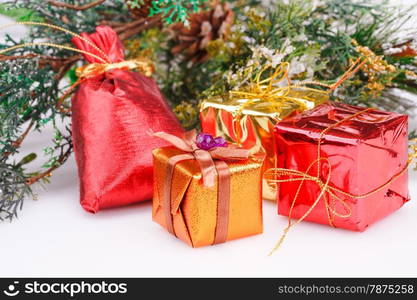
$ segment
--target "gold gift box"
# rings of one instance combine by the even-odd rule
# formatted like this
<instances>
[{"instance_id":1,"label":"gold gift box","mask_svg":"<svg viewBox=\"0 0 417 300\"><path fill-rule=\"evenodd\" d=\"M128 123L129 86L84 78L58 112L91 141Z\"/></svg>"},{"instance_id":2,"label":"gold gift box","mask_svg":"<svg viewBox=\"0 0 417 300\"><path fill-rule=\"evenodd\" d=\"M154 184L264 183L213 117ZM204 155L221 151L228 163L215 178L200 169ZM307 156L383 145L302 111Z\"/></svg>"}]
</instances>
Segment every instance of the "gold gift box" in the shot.
<instances>
[{"instance_id":1,"label":"gold gift box","mask_svg":"<svg viewBox=\"0 0 417 300\"><path fill-rule=\"evenodd\" d=\"M213 244L215 239L215 233L217 221L217 206L218 202L217 195L218 190L217 183L211 188L205 187L202 182L202 176L197 160L187 160L176 164L171 184L171 211L175 235L192 247L199 247ZM227 240L231 240L261 233L263 229L262 216L262 203L261 177L262 159L252 158L244 161L234 162L227 162L231 173L230 182L230 197ZM167 202L163 195L167 176L167 166L169 158L184 153L173 147L157 148L153 151L154 167L154 187L153 210L153 220L166 229L167 225L164 215L163 204Z\"/></svg>"},{"instance_id":2,"label":"gold gift box","mask_svg":"<svg viewBox=\"0 0 417 300\"><path fill-rule=\"evenodd\" d=\"M200 116L202 131L211 135L223 137L226 141L235 143L240 147L251 150L251 154L260 153L265 153L265 158L262 173L267 169L276 167L276 154L275 144L273 136L273 129L276 123L289 116L312 108L328 100L329 97L327 92L307 88L297 87L288 87L287 92L284 96L275 98L259 99L239 97L235 95L227 95L220 97L209 99L202 102L200 110ZM263 180L263 198L276 201L276 193L273 187L268 186L267 182Z\"/></svg>"}]
</instances>

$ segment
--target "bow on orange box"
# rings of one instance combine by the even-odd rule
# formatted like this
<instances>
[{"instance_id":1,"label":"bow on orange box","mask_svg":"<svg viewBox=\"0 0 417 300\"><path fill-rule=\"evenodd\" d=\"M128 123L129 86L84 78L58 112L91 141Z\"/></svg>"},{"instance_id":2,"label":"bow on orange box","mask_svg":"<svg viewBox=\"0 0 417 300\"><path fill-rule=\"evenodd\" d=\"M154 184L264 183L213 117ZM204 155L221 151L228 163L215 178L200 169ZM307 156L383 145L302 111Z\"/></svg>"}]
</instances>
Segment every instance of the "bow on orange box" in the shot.
<instances>
[{"instance_id":1,"label":"bow on orange box","mask_svg":"<svg viewBox=\"0 0 417 300\"><path fill-rule=\"evenodd\" d=\"M175 167L179 162L187 160L196 160L201 170L204 187L214 187L216 176L218 176L218 202L217 223L214 244L225 242L227 238L230 194L230 170L225 160L234 161L249 159L249 150L237 148L232 145L228 146L224 140L220 139L216 142L214 138L212 144L206 143L205 139L212 137L203 133L197 135L195 130L184 133L184 139L164 132L149 133L163 139L186 153L173 156L168 160L165 181L163 193L163 198L165 202L163 206L166 225L169 232L175 235L171 206L171 198L172 180Z\"/></svg>"}]
</instances>

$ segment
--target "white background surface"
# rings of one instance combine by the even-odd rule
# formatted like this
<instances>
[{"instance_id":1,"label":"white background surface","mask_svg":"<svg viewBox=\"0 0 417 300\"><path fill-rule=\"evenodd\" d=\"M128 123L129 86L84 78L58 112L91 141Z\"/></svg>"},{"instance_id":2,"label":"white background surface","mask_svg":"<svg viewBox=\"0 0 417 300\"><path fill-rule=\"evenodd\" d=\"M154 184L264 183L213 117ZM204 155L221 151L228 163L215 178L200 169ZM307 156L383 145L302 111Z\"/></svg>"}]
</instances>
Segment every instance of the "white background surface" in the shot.
<instances>
[{"instance_id":1,"label":"white background surface","mask_svg":"<svg viewBox=\"0 0 417 300\"><path fill-rule=\"evenodd\" d=\"M287 218L277 215L275 205L264 201L264 234L205 248L193 249L170 235L157 224L151 221L151 202L122 208L103 211L95 215L85 212L78 203L78 181L73 155L68 162L54 173L51 184L38 191L39 201L27 200L18 218L11 223L0 223L0 256L2 260L0 267L0 276L16 277L31 276L59 276L160 277L169 276L178 277L189 276L194 277L217 276L283 277L364 276L417 276L417 235L414 231L417 227L417 172L410 172L410 191L412 198L402 209L370 227L366 232L360 233L304 222L292 229L282 247L271 257L267 256L287 224ZM32 134L25 143L26 150L40 153L49 142L50 135L45 130L44 134ZM417 121L415 116L410 127L416 127ZM0 24L6 20L1 17Z\"/></svg>"}]
</instances>

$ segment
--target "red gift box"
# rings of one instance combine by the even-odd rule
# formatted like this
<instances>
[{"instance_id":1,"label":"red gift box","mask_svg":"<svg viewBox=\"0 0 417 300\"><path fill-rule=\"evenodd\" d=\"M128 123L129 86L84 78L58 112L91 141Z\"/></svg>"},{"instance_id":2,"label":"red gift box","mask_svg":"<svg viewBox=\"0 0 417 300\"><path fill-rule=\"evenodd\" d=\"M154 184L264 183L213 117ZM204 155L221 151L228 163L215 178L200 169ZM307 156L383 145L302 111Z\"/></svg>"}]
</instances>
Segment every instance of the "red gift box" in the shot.
<instances>
[{"instance_id":1,"label":"red gift box","mask_svg":"<svg viewBox=\"0 0 417 300\"><path fill-rule=\"evenodd\" d=\"M370 225L398 209L409 200L407 181L407 146L408 142L407 125L407 116L373 109L364 111L364 108L330 102L321 105L311 110L278 123L275 127L276 148L279 168L300 171L298 175L293 172L277 178L280 182L278 193L278 214L298 219L304 217L308 221L324 224L330 224L336 227L357 231L363 231ZM301 179L307 174L313 177ZM328 186L323 186L328 179ZM323 158L319 163L317 157ZM318 151L320 141L320 155ZM289 181L297 177L295 181ZM320 200L316 201L321 194Z\"/></svg>"}]
</instances>

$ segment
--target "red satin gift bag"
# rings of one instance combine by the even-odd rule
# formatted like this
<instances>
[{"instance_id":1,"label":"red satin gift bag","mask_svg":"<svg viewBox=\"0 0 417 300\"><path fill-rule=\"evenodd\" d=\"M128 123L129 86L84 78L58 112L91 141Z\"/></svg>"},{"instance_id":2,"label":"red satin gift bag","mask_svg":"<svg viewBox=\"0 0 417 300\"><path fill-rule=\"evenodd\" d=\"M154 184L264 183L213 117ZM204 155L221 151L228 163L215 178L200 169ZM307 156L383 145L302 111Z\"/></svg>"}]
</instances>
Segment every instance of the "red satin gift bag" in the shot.
<instances>
[{"instance_id":1,"label":"red satin gift bag","mask_svg":"<svg viewBox=\"0 0 417 300\"><path fill-rule=\"evenodd\" d=\"M160 139L149 135L148 130L168 132L174 134L182 133L182 128L168 106L154 81L146 76L132 71L117 69L113 69L82 82L72 100L72 130L74 149L80 181L80 201L83 208L90 212L95 213L101 209L125 205L151 199L153 191L153 179L152 150L167 145ZM89 40L107 55L112 63L124 61L123 46L117 35L110 27L98 26L95 33L89 34L84 33L80 36ZM80 49L104 58L102 53L86 42L78 38L74 38L73 43ZM101 63L103 62L90 55L83 56L90 63Z\"/></svg>"}]
</instances>

